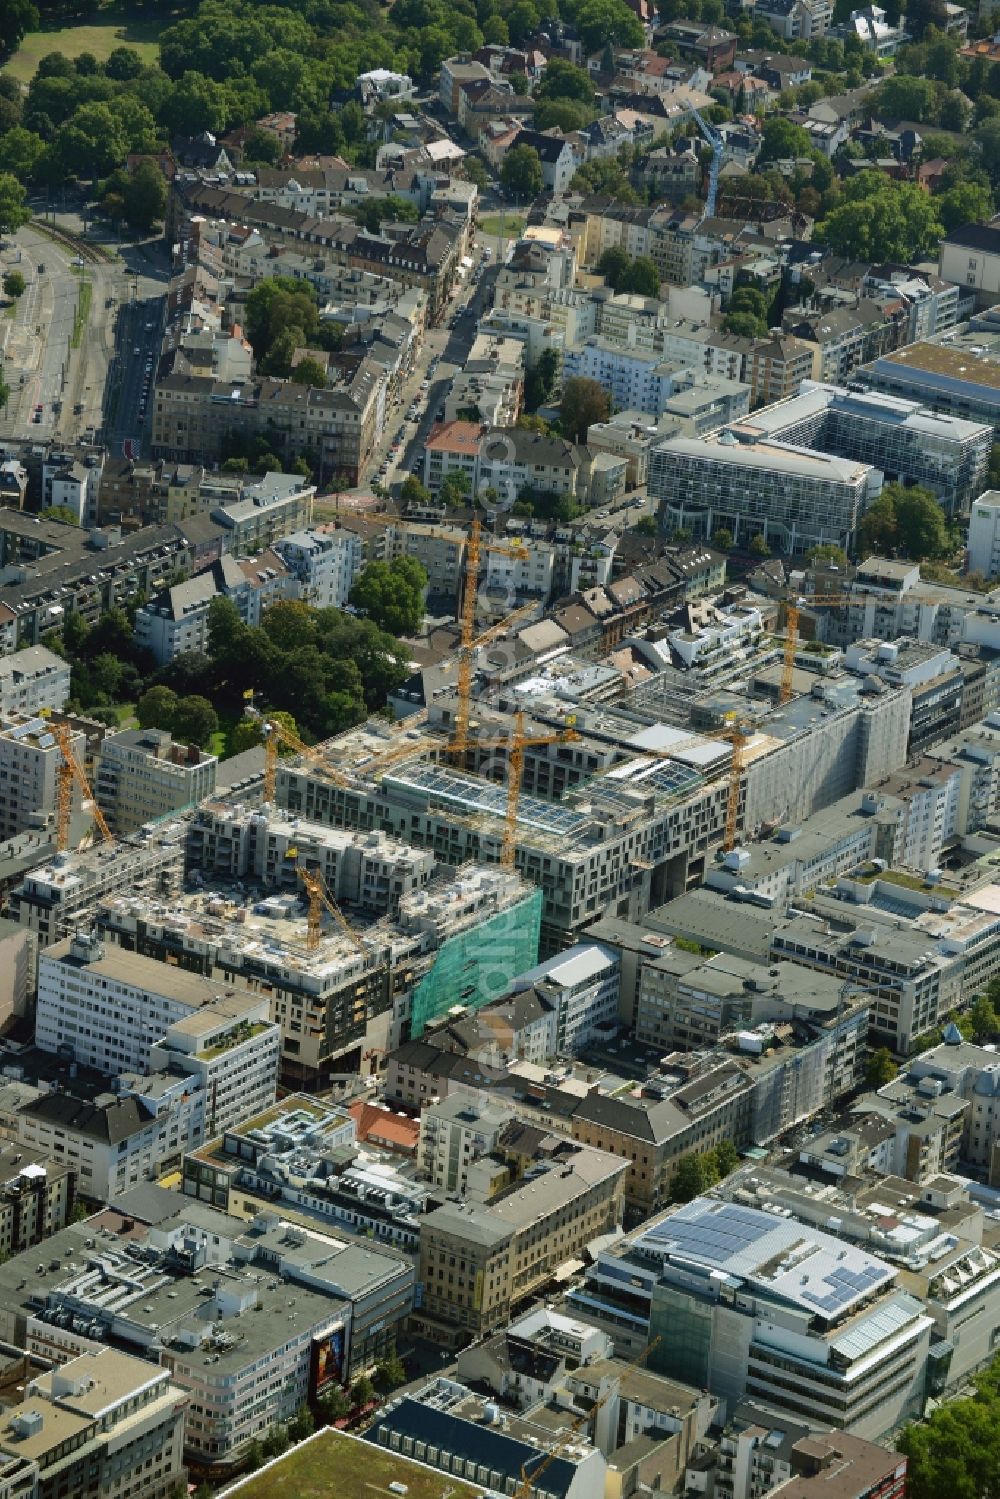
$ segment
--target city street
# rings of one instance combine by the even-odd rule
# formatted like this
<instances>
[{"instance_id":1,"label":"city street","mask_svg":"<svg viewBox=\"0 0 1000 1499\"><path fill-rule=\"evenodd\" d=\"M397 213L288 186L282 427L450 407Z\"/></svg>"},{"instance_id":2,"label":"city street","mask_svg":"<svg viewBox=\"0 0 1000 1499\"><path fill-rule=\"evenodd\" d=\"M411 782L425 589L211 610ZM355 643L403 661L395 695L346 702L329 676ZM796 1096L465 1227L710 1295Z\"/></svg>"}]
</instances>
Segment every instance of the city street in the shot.
<instances>
[{"instance_id":1,"label":"city street","mask_svg":"<svg viewBox=\"0 0 1000 1499\"><path fill-rule=\"evenodd\" d=\"M72 246L55 242L31 223L14 235L0 254L0 270L19 269L24 276L27 288L9 316L0 320L0 351L11 392L7 407L0 415L0 438L77 439L101 434L109 415L106 439L114 452L126 438L133 438L138 453L141 430L137 406L150 349L158 342L166 268L146 247L126 245L114 260L79 264ZM71 344L84 281L91 285L89 311L76 348ZM74 235L83 227L76 215L63 215L57 226Z\"/></svg>"}]
</instances>

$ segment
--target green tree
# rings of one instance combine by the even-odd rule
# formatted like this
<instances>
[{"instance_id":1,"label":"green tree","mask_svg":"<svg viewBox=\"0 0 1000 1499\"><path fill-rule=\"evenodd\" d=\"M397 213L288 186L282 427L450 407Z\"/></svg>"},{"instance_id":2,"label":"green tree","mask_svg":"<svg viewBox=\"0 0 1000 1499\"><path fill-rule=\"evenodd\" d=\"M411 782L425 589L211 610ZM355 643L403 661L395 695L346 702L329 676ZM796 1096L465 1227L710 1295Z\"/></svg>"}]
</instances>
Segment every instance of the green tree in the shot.
<instances>
[{"instance_id":1,"label":"green tree","mask_svg":"<svg viewBox=\"0 0 1000 1499\"><path fill-rule=\"evenodd\" d=\"M887 1047L883 1047L869 1053L865 1059L864 1070L864 1076L867 1086L873 1089L881 1088L893 1080L898 1072L898 1067Z\"/></svg>"},{"instance_id":2,"label":"green tree","mask_svg":"<svg viewBox=\"0 0 1000 1499\"><path fill-rule=\"evenodd\" d=\"M391 1391L406 1383L407 1377L405 1367L396 1350L392 1349L376 1366L376 1382L383 1391Z\"/></svg>"},{"instance_id":3,"label":"green tree","mask_svg":"<svg viewBox=\"0 0 1000 1499\"><path fill-rule=\"evenodd\" d=\"M316 640L316 612L302 600L279 600L267 607L263 615L262 624L264 631L279 651L286 652L314 645Z\"/></svg>"},{"instance_id":4,"label":"green tree","mask_svg":"<svg viewBox=\"0 0 1000 1499\"><path fill-rule=\"evenodd\" d=\"M602 253L595 267L596 273L601 275L614 292L620 291L625 276L631 264L631 258L622 246L612 246Z\"/></svg>"},{"instance_id":5,"label":"green tree","mask_svg":"<svg viewBox=\"0 0 1000 1499\"><path fill-rule=\"evenodd\" d=\"M325 1421L332 1423L348 1415L351 1408L351 1401L340 1387L334 1386L320 1397L318 1402L321 1414Z\"/></svg>"},{"instance_id":6,"label":"green tree","mask_svg":"<svg viewBox=\"0 0 1000 1499\"><path fill-rule=\"evenodd\" d=\"M708 1170L705 1156L691 1152L681 1157L674 1168L669 1185L669 1195L671 1203L683 1203L688 1202L702 1194L711 1183L712 1173Z\"/></svg>"},{"instance_id":7,"label":"green tree","mask_svg":"<svg viewBox=\"0 0 1000 1499\"><path fill-rule=\"evenodd\" d=\"M318 360L307 355L290 369L290 378L293 383L321 389L325 388L327 384L327 378L325 370Z\"/></svg>"},{"instance_id":8,"label":"green tree","mask_svg":"<svg viewBox=\"0 0 1000 1499\"><path fill-rule=\"evenodd\" d=\"M125 217L130 225L143 230L150 230L155 223L164 219L167 205L167 185L162 172L154 161L145 159L138 163L124 190L123 197Z\"/></svg>"},{"instance_id":9,"label":"green tree","mask_svg":"<svg viewBox=\"0 0 1000 1499\"><path fill-rule=\"evenodd\" d=\"M633 528L637 534L651 537L656 535L658 530L657 522L654 516L647 514L643 514L638 520Z\"/></svg>"},{"instance_id":10,"label":"green tree","mask_svg":"<svg viewBox=\"0 0 1000 1499\"><path fill-rule=\"evenodd\" d=\"M765 336L767 332L767 322L749 312L743 311L729 311L723 319L723 330L738 337L753 339Z\"/></svg>"},{"instance_id":11,"label":"green tree","mask_svg":"<svg viewBox=\"0 0 1000 1499\"><path fill-rule=\"evenodd\" d=\"M32 213L26 204L26 192L24 187L9 171L0 172L0 233L11 234L28 222Z\"/></svg>"},{"instance_id":12,"label":"green tree","mask_svg":"<svg viewBox=\"0 0 1000 1499\"><path fill-rule=\"evenodd\" d=\"M352 1402L355 1408L367 1406L376 1400L376 1392L374 1386L370 1378L365 1375L361 1375L352 1384L350 1392Z\"/></svg>"},{"instance_id":13,"label":"green tree","mask_svg":"<svg viewBox=\"0 0 1000 1499\"><path fill-rule=\"evenodd\" d=\"M739 1162L739 1154L732 1142L726 1139L719 1142L713 1153L717 1172L720 1179L725 1178L735 1169Z\"/></svg>"},{"instance_id":14,"label":"green tree","mask_svg":"<svg viewBox=\"0 0 1000 1499\"><path fill-rule=\"evenodd\" d=\"M992 993L978 995L969 1009L972 1039L978 1044L993 1042L1000 1031L1000 1017L995 1006L996 989L991 985Z\"/></svg>"},{"instance_id":15,"label":"green tree","mask_svg":"<svg viewBox=\"0 0 1000 1499\"><path fill-rule=\"evenodd\" d=\"M761 149L758 160L758 167L770 161L811 157L813 148L811 139L805 129L779 115L775 115L767 119L763 128Z\"/></svg>"},{"instance_id":16,"label":"green tree","mask_svg":"<svg viewBox=\"0 0 1000 1499\"><path fill-rule=\"evenodd\" d=\"M560 404L560 421L563 434L572 442L582 443L586 437L587 429L594 423L605 421L611 413L611 399L608 390L596 381L578 376L573 376L564 383Z\"/></svg>"},{"instance_id":17,"label":"green tree","mask_svg":"<svg viewBox=\"0 0 1000 1499\"><path fill-rule=\"evenodd\" d=\"M571 99L587 104L593 104L595 97L593 82L587 70L559 57L551 57L548 62L541 81L538 86L535 97L539 99Z\"/></svg>"},{"instance_id":18,"label":"green tree","mask_svg":"<svg viewBox=\"0 0 1000 1499\"><path fill-rule=\"evenodd\" d=\"M22 126L15 126L0 138L0 172L11 175L23 183L33 180L47 150L45 143L38 134Z\"/></svg>"},{"instance_id":19,"label":"green tree","mask_svg":"<svg viewBox=\"0 0 1000 1499\"><path fill-rule=\"evenodd\" d=\"M490 179L485 163L477 157L469 154L462 163L462 169L467 180L474 184L481 193L488 187Z\"/></svg>"},{"instance_id":20,"label":"green tree","mask_svg":"<svg viewBox=\"0 0 1000 1499\"><path fill-rule=\"evenodd\" d=\"M463 470L453 470L446 474L441 483L439 490L439 498L447 508L463 508L469 503L471 487L469 477Z\"/></svg>"},{"instance_id":21,"label":"green tree","mask_svg":"<svg viewBox=\"0 0 1000 1499\"><path fill-rule=\"evenodd\" d=\"M734 537L732 531L726 528L719 528L712 534L711 541L712 546L717 550L723 552L727 552L731 550L734 544Z\"/></svg>"},{"instance_id":22,"label":"green tree","mask_svg":"<svg viewBox=\"0 0 1000 1499\"><path fill-rule=\"evenodd\" d=\"M945 231L949 232L965 224L986 222L993 214L992 194L986 184L964 181L939 194L935 200L938 214Z\"/></svg>"},{"instance_id":23,"label":"green tree","mask_svg":"<svg viewBox=\"0 0 1000 1499\"><path fill-rule=\"evenodd\" d=\"M284 1426L274 1425L266 1434L261 1445L264 1456L268 1459L281 1456L290 1447L290 1439Z\"/></svg>"},{"instance_id":24,"label":"green tree","mask_svg":"<svg viewBox=\"0 0 1000 1499\"><path fill-rule=\"evenodd\" d=\"M261 1443L254 1438L247 1447L244 1458L244 1466L247 1472L254 1473L262 1466L265 1459Z\"/></svg>"},{"instance_id":25,"label":"green tree","mask_svg":"<svg viewBox=\"0 0 1000 1499\"><path fill-rule=\"evenodd\" d=\"M399 557L388 563L374 560L362 568L355 579L350 592L350 602L378 626L396 636L416 633L423 618L423 592L427 583L427 573L418 561L408 557Z\"/></svg>"},{"instance_id":26,"label":"green tree","mask_svg":"<svg viewBox=\"0 0 1000 1499\"><path fill-rule=\"evenodd\" d=\"M26 285L23 273L12 269L3 276L3 291L9 297L16 299L23 295Z\"/></svg>"},{"instance_id":27,"label":"green tree","mask_svg":"<svg viewBox=\"0 0 1000 1499\"><path fill-rule=\"evenodd\" d=\"M136 706L136 717L141 728L157 728L172 731L179 700L176 693L167 686L154 686L142 695Z\"/></svg>"},{"instance_id":28,"label":"green tree","mask_svg":"<svg viewBox=\"0 0 1000 1499\"><path fill-rule=\"evenodd\" d=\"M828 543L816 546L810 549L806 555L806 561L809 566L814 567L825 564L832 564L843 569L849 565L849 559L844 549L834 543Z\"/></svg>"},{"instance_id":29,"label":"green tree","mask_svg":"<svg viewBox=\"0 0 1000 1499\"><path fill-rule=\"evenodd\" d=\"M944 512L931 491L921 486L906 486L894 482L885 485L879 498L866 512L859 529L859 545L866 554L874 552L885 554L900 550L915 562L945 555L949 549L949 536Z\"/></svg>"},{"instance_id":30,"label":"green tree","mask_svg":"<svg viewBox=\"0 0 1000 1499\"><path fill-rule=\"evenodd\" d=\"M258 283L247 297L244 324L257 360L264 364L290 358L296 347L305 346L318 323L317 295L311 284L288 277L268 277ZM280 342L283 337L287 342L291 345L283 349Z\"/></svg>"},{"instance_id":31,"label":"green tree","mask_svg":"<svg viewBox=\"0 0 1000 1499\"><path fill-rule=\"evenodd\" d=\"M501 182L506 190L521 199L532 200L541 192L543 184L542 168L538 151L530 145L525 144L512 146L505 155L501 169Z\"/></svg>"},{"instance_id":32,"label":"green tree","mask_svg":"<svg viewBox=\"0 0 1000 1499\"><path fill-rule=\"evenodd\" d=\"M528 371L525 380L525 404L528 411L533 412L548 402L554 392L558 376L560 359L558 349L546 348L539 356L533 368Z\"/></svg>"},{"instance_id":33,"label":"green tree","mask_svg":"<svg viewBox=\"0 0 1000 1499\"><path fill-rule=\"evenodd\" d=\"M852 259L875 261L881 258L904 264L931 252L942 236L943 228L937 214L936 201L914 184L888 181L877 171L864 171L846 184L841 203L816 225L814 238L836 253Z\"/></svg>"},{"instance_id":34,"label":"green tree","mask_svg":"<svg viewBox=\"0 0 1000 1499\"><path fill-rule=\"evenodd\" d=\"M430 492L414 474L410 474L403 482L400 492L400 498L405 505L424 506L432 503L432 497Z\"/></svg>"},{"instance_id":35,"label":"green tree","mask_svg":"<svg viewBox=\"0 0 1000 1499\"><path fill-rule=\"evenodd\" d=\"M288 1424L288 1434L291 1442L299 1442L312 1434L315 1429L315 1420L308 1405L302 1403Z\"/></svg>"},{"instance_id":36,"label":"green tree","mask_svg":"<svg viewBox=\"0 0 1000 1499\"><path fill-rule=\"evenodd\" d=\"M172 730L175 738L180 742L196 744L203 749L207 747L213 735L219 730L219 720L216 711L209 700L199 695L191 695L178 699L175 709Z\"/></svg>"},{"instance_id":37,"label":"green tree","mask_svg":"<svg viewBox=\"0 0 1000 1499\"><path fill-rule=\"evenodd\" d=\"M762 533L757 533L750 541L748 549L751 555L760 558L764 558L770 555L770 549L765 537Z\"/></svg>"}]
</instances>

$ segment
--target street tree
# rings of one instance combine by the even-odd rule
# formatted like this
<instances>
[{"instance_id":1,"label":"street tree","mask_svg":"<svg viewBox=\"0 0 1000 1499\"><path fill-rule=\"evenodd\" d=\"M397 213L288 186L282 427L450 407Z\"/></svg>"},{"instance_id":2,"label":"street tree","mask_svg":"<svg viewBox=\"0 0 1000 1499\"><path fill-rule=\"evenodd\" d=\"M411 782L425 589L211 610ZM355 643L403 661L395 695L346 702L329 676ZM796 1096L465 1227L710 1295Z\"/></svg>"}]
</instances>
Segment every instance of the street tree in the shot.
<instances>
[{"instance_id":1,"label":"street tree","mask_svg":"<svg viewBox=\"0 0 1000 1499\"><path fill-rule=\"evenodd\" d=\"M9 172L0 172L0 233L10 234L28 222L32 213L26 204L26 191L20 182Z\"/></svg>"},{"instance_id":2,"label":"street tree","mask_svg":"<svg viewBox=\"0 0 1000 1499\"><path fill-rule=\"evenodd\" d=\"M593 423L605 421L610 414L611 400L608 390L596 381L580 376L573 376L564 383L560 405L560 420L563 433L570 441L580 443L585 441L587 430Z\"/></svg>"},{"instance_id":3,"label":"street tree","mask_svg":"<svg viewBox=\"0 0 1000 1499\"><path fill-rule=\"evenodd\" d=\"M525 144L511 147L504 158L501 170L501 181L506 190L521 199L532 200L542 191L543 177L539 153L534 147Z\"/></svg>"}]
</instances>

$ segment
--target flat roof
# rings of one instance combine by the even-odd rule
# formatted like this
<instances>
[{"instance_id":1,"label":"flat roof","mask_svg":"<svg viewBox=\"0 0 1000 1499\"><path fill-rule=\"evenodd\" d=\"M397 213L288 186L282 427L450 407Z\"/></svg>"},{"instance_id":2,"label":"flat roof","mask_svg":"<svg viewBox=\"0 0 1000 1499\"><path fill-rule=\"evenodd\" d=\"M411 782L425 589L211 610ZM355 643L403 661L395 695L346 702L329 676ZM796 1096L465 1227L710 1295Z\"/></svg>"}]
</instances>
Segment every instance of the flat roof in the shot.
<instances>
[{"instance_id":1,"label":"flat roof","mask_svg":"<svg viewBox=\"0 0 1000 1499\"><path fill-rule=\"evenodd\" d=\"M217 1000L229 1002L241 1000L256 1008L260 998L243 988L219 979L211 979L109 943L101 944L102 952L88 963L72 956L71 948L75 939L68 938L49 947L42 956L44 961L118 982L161 996L170 998L193 1009L212 1004Z\"/></svg>"}]
</instances>

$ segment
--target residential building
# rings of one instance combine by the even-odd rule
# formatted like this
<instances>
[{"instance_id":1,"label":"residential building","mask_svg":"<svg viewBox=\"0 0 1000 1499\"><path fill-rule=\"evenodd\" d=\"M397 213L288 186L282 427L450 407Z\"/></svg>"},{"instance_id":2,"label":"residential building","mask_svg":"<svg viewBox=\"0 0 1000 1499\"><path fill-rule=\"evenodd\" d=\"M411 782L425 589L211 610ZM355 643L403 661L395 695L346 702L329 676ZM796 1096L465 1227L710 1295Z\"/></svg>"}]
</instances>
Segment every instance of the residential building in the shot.
<instances>
[{"instance_id":1,"label":"residential building","mask_svg":"<svg viewBox=\"0 0 1000 1499\"><path fill-rule=\"evenodd\" d=\"M945 280L955 283L965 294L974 296L977 308L992 306L1000 296L1000 225L993 221L986 224L968 223L955 227L942 240L939 247L939 274Z\"/></svg>"},{"instance_id":2,"label":"residential building","mask_svg":"<svg viewBox=\"0 0 1000 1499\"><path fill-rule=\"evenodd\" d=\"M845 1499L905 1499L907 1459L894 1451L841 1430L817 1432L807 1419L791 1420L783 1413L779 1423L774 1411L748 1400L739 1402L711 1458L707 1476L714 1484L716 1493L729 1495L733 1499L752 1499L756 1496L780 1495L782 1499L818 1499L834 1490ZM689 1483L699 1483L695 1473L698 1463L688 1470Z\"/></svg>"},{"instance_id":3,"label":"residential building","mask_svg":"<svg viewBox=\"0 0 1000 1499\"><path fill-rule=\"evenodd\" d=\"M14 715L34 717L43 709L63 710L70 694L70 663L41 644L0 656L0 719L8 719Z\"/></svg>"},{"instance_id":4,"label":"residential building","mask_svg":"<svg viewBox=\"0 0 1000 1499\"><path fill-rule=\"evenodd\" d=\"M109 1349L94 1349L26 1379L22 1399L6 1406L0 1428L0 1469L6 1494L15 1499L54 1499L68 1491L81 1499L165 1499L188 1479L183 1463L185 1395L166 1369L152 1369L146 1361Z\"/></svg>"},{"instance_id":5,"label":"residential building","mask_svg":"<svg viewBox=\"0 0 1000 1499\"><path fill-rule=\"evenodd\" d=\"M611 1231L621 1222L625 1163L601 1151L561 1140L535 1170L483 1207L450 1201L423 1217L420 1230L420 1277L425 1290L418 1320L425 1333L441 1341L467 1340L508 1324L512 1310L551 1282L558 1268L597 1235Z\"/></svg>"},{"instance_id":6,"label":"residential building","mask_svg":"<svg viewBox=\"0 0 1000 1499\"><path fill-rule=\"evenodd\" d=\"M529 146L538 153L542 172L544 189L558 197L566 192L578 165L576 154L570 141L557 132L553 134L522 128L514 142L514 146Z\"/></svg>"},{"instance_id":7,"label":"residential building","mask_svg":"<svg viewBox=\"0 0 1000 1499\"><path fill-rule=\"evenodd\" d=\"M785 41L817 39L825 35L833 21L833 9L828 0L762 0L762 4L754 8L755 18L766 22Z\"/></svg>"},{"instance_id":8,"label":"residential building","mask_svg":"<svg viewBox=\"0 0 1000 1499\"><path fill-rule=\"evenodd\" d=\"M865 49L874 53L880 59L893 58L901 44L907 40L907 34L902 26L889 24L885 10L877 5L871 4L863 9L853 10L844 26L845 35L857 38Z\"/></svg>"},{"instance_id":9,"label":"residential building","mask_svg":"<svg viewBox=\"0 0 1000 1499\"><path fill-rule=\"evenodd\" d=\"M299 598L317 608L344 608L348 602L351 586L364 561L362 540L348 528L296 531L275 541L273 548L284 564L290 576L288 595Z\"/></svg>"},{"instance_id":10,"label":"residential building","mask_svg":"<svg viewBox=\"0 0 1000 1499\"><path fill-rule=\"evenodd\" d=\"M58 772L64 763L63 753L45 717L14 715L0 724L0 838L6 839L41 825L56 812ZM71 750L79 763L84 757L84 735L73 730L70 735ZM82 810L82 799L79 783L73 782L71 810L75 815Z\"/></svg>"},{"instance_id":11,"label":"residential building","mask_svg":"<svg viewBox=\"0 0 1000 1499\"><path fill-rule=\"evenodd\" d=\"M5 1143L0 1151L0 1254L9 1257L40 1243L65 1225L76 1203L78 1180L76 1169L37 1151Z\"/></svg>"},{"instance_id":12,"label":"residential building","mask_svg":"<svg viewBox=\"0 0 1000 1499\"><path fill-rule=\"evenodd\" d=\"M200 803L214 791L218 758L203 751L196 745L176 743L166 730L136 729L105 736L102 742L94 782L95 797L112 831L120 835L131 833L144 824Z\"/></svg>"},{"instance_id":13,"label":"residential building","mask_svg":"<svg viewBox=\"0 0 1000 1499\"><path fill-rule=\"evenodd\" d=\"M494 1149L501 1136L515 1116L511 1109L489 1101L477 1103L461 1094L455 1094L425 1108L420 1115L420 1138L418 1161L422 1174L441 1190L468 1198L471 1167Z\"/></svg>"},{"instance_id":14,"label":"residential building","mask_svg":"<svg viewBox=\"0 0 1000 1499\"><path fill-rule=\"evenodd\" d=\"M252 562L226 555L192 577L163 589L135 611L136 642L152 653L158 664L166 664L180 654L190 652L204 653L207 649L209 609L213 599L222 596L232 600L243 622L251 626L258 625L267 605L298 591L277 552L269 550Z\"/></svg>"}]
</instances>

